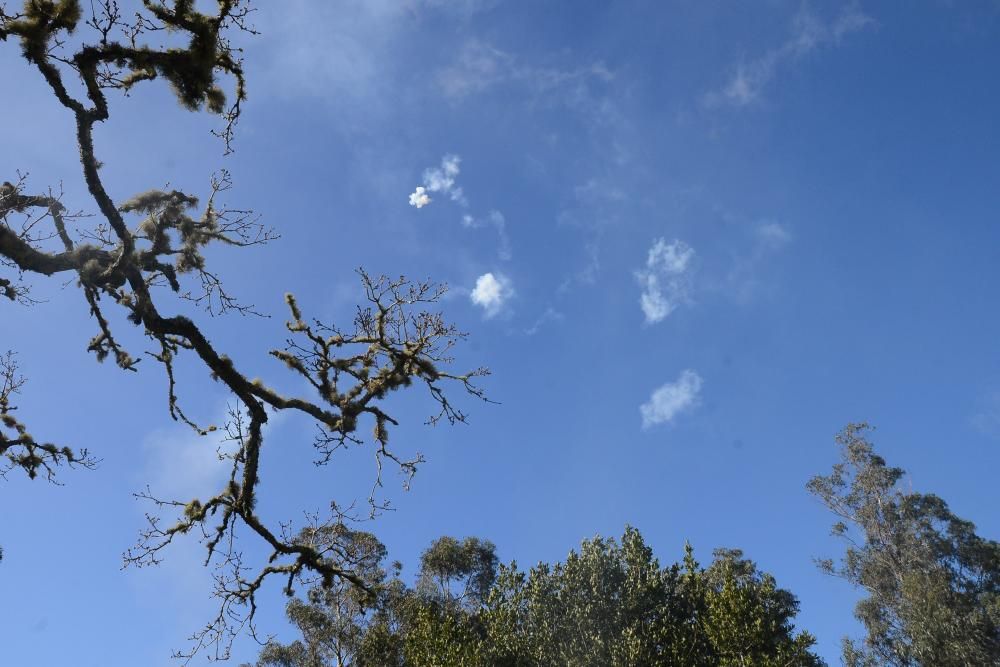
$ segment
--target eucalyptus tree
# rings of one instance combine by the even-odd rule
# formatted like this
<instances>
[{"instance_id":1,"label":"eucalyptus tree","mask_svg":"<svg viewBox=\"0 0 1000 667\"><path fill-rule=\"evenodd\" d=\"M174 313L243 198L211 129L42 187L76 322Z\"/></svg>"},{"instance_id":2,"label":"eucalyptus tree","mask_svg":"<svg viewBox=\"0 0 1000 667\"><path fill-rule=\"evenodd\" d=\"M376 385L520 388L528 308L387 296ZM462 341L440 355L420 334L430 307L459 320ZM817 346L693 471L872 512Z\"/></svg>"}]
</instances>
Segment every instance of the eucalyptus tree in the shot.
<instances>
[{"instance_id":1,"label":"eucalyptus tree","mask_svg":"<svg viewBox=\"0 0 1000 667\"><path fill-rule=\"evenodd\" d=\"M793 594L777 587L773 577L760 571L737 550L719 550L707 570L698 564L689 544L682 561L663 568L637 530L629 526L620 541L600 537L584 541L578 551L572 551L564 562L542 563L525 572L513 565L502 567L484 610L487 638L483 647L491 658L482 664L543 666L582 665L627 667L645 665L737 666L744 665L807 667L824 664L809 650L815 641L809 633L797 631L792 622L799 605Z\"/></svg>"},{"instance_id":2,"label":"eucalyptus tree","mask_svg":"<svg viewBox=\"0 0 1000 667\"><path fill-rule=\"evenodd\" d=\"M824 663L810 651L815 639L807 633L796 630L792 622L799 608L796 599L736 550L718 550L710 567L702 569L688 546L683 561L663 568L637 530L628 527L620 541L599 537L585 541L562 562L541 563L525 572L514 563L497 566L492 544L476 539L439 538L423 555L415 586L410 588L396 575L382 580L367 612L353 617L354 628L348 633L336 633L344 601L310 594L306 615L299 606L289 606L289 617L302 632L302 640L265 647L257 667L551 667L580 666L643 667L661 665L736 667L816 667ZM326 651L326 661L311 662L335 635L350 653Z\"/></svg>"},{"instance_id":3,"label":"eucalyptus tree","mask_svg":"<svg viewBox=\"0 0 1000 667\"><path fill-rule=\"evenodd\" d=\"M232 181L224 170L210 180L204 198L182 191L153 189L120 199L105 179L93 128L112 120L115 104L142 85L165 79L184 108L220 116L218 135L228 153L247 93L241 50L231 42L234 32L253 32L249 0L143 0L125 12L116 0L25 0L19 9L0 4L0 41L18 44L26 65L36 70L74 128L80 173L89 200L69 203L13 173L0 188L0 293L11 308L34 305L31 289L33 280L71 278L92 315L95 333L86 346L98 361L110 360L124 371L138 372L140 359L152 360L166 374L168 415L206 436L217 428L194 419L183 407L174 367L185 357L201 365L205 378L221 384L233 397L230 419L219 432L231 445L226 454L232 471L216 494L201 498L165 498L140 494L155 506L136 546L125 554L126 566L157 564L173 540L190 532L202 536L208 563L216 565L219 612L196 636L188 655L209 644L223 658L236 633L247 627L252 633L256 594L272 575L283 580L288 591L299 581L317 578L329 588L344 582L362 589L369 585L351 533L337 529L345 517L334 503L329 517L316 517L306 530L292 532L283 525L270 525L259 513L264 426L272 412L289 411L316 421L319 463L326 463L346 444L362 442L361 428L371 429L379 485L384 465L392 465L411 476L422 459L405 457L389 446L389 430L398 423L385 407L386 395L414 384L423 386L436 404L430 421L466 419L445 393L449 383L482 398L474 379L487 371L449 372L449 349L464 336L433 309L444 291L437 285L358 273L368 302L347 327L309 320L293 296L286 295L288 346L268 352L308 384L306 396L285 396L263 380L252 379L207 334L187 301L214 313L246 311L208 266L203 250L215 244L239 248L267 243L276 237L252 213L221 204ZM93 467L96 461L85 449L47 442L16 417L16 397L24 384L12 355L0 367L0 453L9 472L54 479L61 466ZM269 552L260 563L250 563L234 546L237 533L253 534ZM136 326L149 344L143 355L131 348L121 328ZM75 218L70 211L92 209L93 217ZM4 322L16 321L16 312L2 315ZM66 344L73 344L73 331L65 331Z\"/></svg>"},{"instance_id":4,"label":"eucalyptus tree","mask_svg":"<svg viewBox=\"0 0 1000 667\"><path fill-rule=\"evenodd\" d=\"M837 518L832 533L846 541L845 553L838 563L831 559L819 561L822 570L860 587L866 595L854 610L867 632L861 641L844 640L845 663L852 666L891 665L896 667L982 665L1000 665L1000 543L977 535L974 524L955 515L941 498L903 488L904 469L889 466L869 440L870 427L864 423L848 425L837 437L841 458L829 475L814 477L807 486Z\"/></svg>"}]
</instances>

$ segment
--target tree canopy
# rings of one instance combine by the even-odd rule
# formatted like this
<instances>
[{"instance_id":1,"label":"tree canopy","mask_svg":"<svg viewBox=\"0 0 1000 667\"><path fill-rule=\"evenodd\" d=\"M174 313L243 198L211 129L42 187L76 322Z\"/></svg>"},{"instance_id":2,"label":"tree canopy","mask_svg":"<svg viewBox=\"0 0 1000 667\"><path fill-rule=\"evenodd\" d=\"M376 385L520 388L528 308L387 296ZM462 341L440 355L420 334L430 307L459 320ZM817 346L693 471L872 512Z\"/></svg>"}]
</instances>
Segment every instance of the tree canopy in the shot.
<instances>
[{"instance_id":1,"label":"tree canopy","mask_svg":"<svg viewBox=\"0 0 1000 667\"><path fill-rule=\"evenodd\" d=\"M565 666L712 665L807 666L824 664L810 651L814 638L792 624L798 609L797 599L735 550L717 550L709 568L699 566L689 545L682 562L662 568L636 528L627 528L620 541L599 537L585 541L561 563L540 563L524 572L514 562L497 567L493 544L474 538L439 537L423 554L414 588L379 569L376 596L359 605L350 592L314 588L306 601L291 601L286 612L303 637L290 644L271 643L263 650L257 667L403 666Z\"/></svg>"}]
</instances>

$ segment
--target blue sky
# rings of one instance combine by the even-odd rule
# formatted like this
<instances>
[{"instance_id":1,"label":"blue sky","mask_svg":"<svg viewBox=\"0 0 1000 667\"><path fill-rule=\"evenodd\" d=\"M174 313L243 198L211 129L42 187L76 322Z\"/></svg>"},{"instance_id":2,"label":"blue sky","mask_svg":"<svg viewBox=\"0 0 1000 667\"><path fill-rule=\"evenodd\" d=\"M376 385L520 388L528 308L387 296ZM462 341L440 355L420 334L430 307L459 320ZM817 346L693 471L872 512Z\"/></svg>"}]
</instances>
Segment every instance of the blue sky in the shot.
<instances>
[{"instance_id":1,"label":"blue sky","mask_svg":"<svg viewBox=\"0 0 1000 667\"><path fill-rule=\"evenodd\" d=\"M263 35L245 43L251 93L232 157L207 135L213 119L180 111L163 88L148 85L117 105L97 140L106 178L118 200L166 183L204 195L211 172L225 165L237 181L230 201L258 210L283 238L266 248L214 251L210 259L237 293L273 319L220 318L205 324L214 341L248 370L291 392L303 390L265 351L283 344L283 293L293 291L307 314L343 322L360 296L353 268L447 281L446 315L470 333L456 364L492 367L486 387L498 406L467 400L469 425L423 427L430 405L418 395L398 395L392 405L404 421L393 443L428 458L408 493L392 478L384 491L397 509L370 525L411 573L419 551L440 534L493 539L504 561L560 560L583 538L638 526L664 563L679 559L687 539L704 562L716 546L740 547L801 599L800 626L818 635L820 653L838 665L840 637L855 631L850 587L819 574L811 559L838 554L825 513L803 486L835 461L834 433L851 420L874 422L879 452L909 471L913 488L938 493L989 537L1000 534L994 473L1000 463L1000 338L997 204L1000 98L994 68L1000 53L1000 10L992 3L617 2L611 3L413 0L328 1L261 3L255 20ZM3 306L0 348L15 348L29 380L20 411L39 437L87 447L103 461L95 472L66 472L61 488L12 477L1 484L0 626L10 664L157 665L212 613L198 544L179 544L159 570L120 571L120 553L134 541L146 508L129 496L148 484L166 494L211 493L224 477L212 445L169 421L163 378L152 365L134 376L97 364L84 351L94 328L79 293L59 281L35 283L45 302L29 310ZM82 195L69 120L9 43L0 48L4 85L2 179L24 170L39 190L62 183L69 208L94 208ZM288 418L270 426L260 490L261 513L275 522L360 496L372 479L370 451L357 449L324 470L311 466L309 424ZM205 420L221 419L227 397L194 366L182 371L184 401ZM290 639L278 590L269 590L260 628ZM249 660L257 648L241 639L234 656Z\"/></svg>"}]
</instances>

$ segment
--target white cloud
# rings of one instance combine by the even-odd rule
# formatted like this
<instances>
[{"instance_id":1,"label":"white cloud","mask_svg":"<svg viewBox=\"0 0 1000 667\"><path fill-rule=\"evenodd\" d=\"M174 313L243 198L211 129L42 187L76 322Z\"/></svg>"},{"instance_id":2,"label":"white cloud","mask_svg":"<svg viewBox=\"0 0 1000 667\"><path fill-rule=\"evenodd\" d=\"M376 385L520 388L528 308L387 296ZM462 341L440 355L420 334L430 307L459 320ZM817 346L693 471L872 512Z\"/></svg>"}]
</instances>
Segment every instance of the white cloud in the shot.
<instances>
[{"instance_id":1,"label":"white cloud","mask_svg":"<svg viewBox=\"0 0 1000 667\"><path fill-rule=\"evenodd\" d=\"M424 185L429 192L439 192L447 195L453 200L464 206L468 205L461 188L456 185L456 179L460 172L461 157L453 154L443 156L440 167L429 168L424 171L423 178Z\"/></svg>"},{"instance_id":2,"label":"white cloud","mask_svg":"<svg viewBox=\"0 0 1000 667\"><path fill-rule=\"evenodd\" d=\"M660 237L649 250L645 268L635 272L635 276L641 287L640 304L647 322L651 324L659 322L668 316L680 305L690 301L690 266L695 253L691 247L678 239L670 243Z\"/></svg>"},{"instance_id":3,"label":"white cloud","mask_svg":"<svg viewBox=\"0 0 1000 667\"><path fill-rule=\"evenodd\" d=\"M422 186L418 186L413 193L409 194L409 204L419 209L433 201L426 193L426 189Z\"/></svg>"},{"instance_id":4,"label":"white cloud","mask_svg":"<svg viewBox=\"0 0 1000 667\"><path fill-rule=\"evenodd\" d=\"M423 174L423 185L416 188L415 192L410 194L410 205L420 208L434 201L427 193L440 193L444 194L464 207L468 207L468 202L465 197L461 187L457 187L456 180L460 172L461 157L453 154L447 154L442 159L440 166L426 169Z\"/></svg>"},{"instance_id":5,"label":"white cloud","mask_svg":"<svg viewBox=\"0 0 1000 667\"><path fill-rule=\"evenodd\" d=\"M472 303L483 308L487 318L492 318L500 312L505 304L514 293L509 280L505 276L488 272L478 278L470 296Z\"/></svg>"},{"instance_id":6,"label":"white cloud","mask_svg":"<svg viewBox=\"0 0 1000 667\"><path fill-rule=\"evenodd\" d=\"M684 370L676 381L666 383L653 391L648 401L640 406L643 428L646 429L659 424L671 422L677 415L696 406L698 402L703 382L702 378L693 370Z\"/></svg>"},{"instance_id":7,"label":"white cloud","mask_svg":"<svg viewBox=\"0 0 1000 667\"><path fill-rule=\"evenodd\" d=\"M710 109L725 106L745 107L759 100L765 87L774 79L780 67L797 60L823 46L836 45L847 35L863 30L875 24L874 20L855 6L847 6L831 23L826 23L804 7L793 20L791 33L783 44L766 52L755 60L738 63L730 80L720 89L706 94L703 101Z\"/></svg>"}]
</instances>

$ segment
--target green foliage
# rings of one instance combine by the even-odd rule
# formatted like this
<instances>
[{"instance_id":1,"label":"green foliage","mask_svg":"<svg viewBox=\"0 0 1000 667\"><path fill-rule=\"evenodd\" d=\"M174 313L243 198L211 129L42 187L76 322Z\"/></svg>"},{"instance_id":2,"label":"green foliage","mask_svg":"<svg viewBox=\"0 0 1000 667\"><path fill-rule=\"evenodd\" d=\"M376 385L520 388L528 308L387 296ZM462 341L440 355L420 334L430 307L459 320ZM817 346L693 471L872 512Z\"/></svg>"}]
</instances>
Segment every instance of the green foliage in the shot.
<instances>
[{"instance_id":1,"label":"green foliage","mask_svg":"<svg viewBox=\"0 0 1000 667\"><path fill-rule=\"evenodd\" d=\"M816 476L807 487L838 517L832 532L848 543L840 564L830 560L820 562L821 569L864 589L867 595L856 607L856 615L866 628L866 635L860 643L845 640L844 663L857 667L868 665L919 666L1000 665L1000 543L977 536L973 524L954 515L943 500L936 496L904 491L899 487L905 471L887 465L865 436L871 429L863 423L848 426L837 438L843 457L828 476Z\"/></svg>"},{"instance_id":2,"label":"green foliage","mask_svg":"<svg viewBox=\"0 0 1000 667\"><path fill-rule=\"evenodd\" d=\"M491 542L469 537L460 542L454 538L445 536L436 540L421 556L420 578L418 588L424 596L444 602L479 604L485 599L496 576L497 560L494 546Z\"/></svg>"},{"instance_id":3,"label":"green foliage","mask_svg":"<svg viewBox=\"0 0 1000 667\"><path fill-rule=\"evenodd\" d=\"M497 567L494 545L477 539L440 538L423 554L415 588L408 588L397 576L379 583L376 603L365 613L352 616L350 633L336 624L345 618L342 600L312 591L308 603L289 604L289 615L303 633L303 639L286 646L271 645L263 652L260 667L311 667L325 665L387 667L564 667L621 667L667 665L711 665L810 666L823 664L809 650L814 641L808 633L796 633L790 621L797 611L796 599L734 550L719 551L709 569L700 568L689 546L683 563L662 568L636 528L627 528L620 542L599 537L586 541L563 562L537 565L525 573L513 563ZM350 650L323 653L318 648L336 625L339 645Z\"/></svg>"},{"instance_id":4,"label":"green foliage","mask_svg":"<svg viewBox=\"0 0 1000 667\"><path fill-rule=\"evenodd\" d=\"M717 560L706 570L700 569L689 546L683 563L662 569L636 528L627 528L619 545L614 539L597 538L583 542L579 553L571 552L564 563L542 564L523 574L514 566L502 568L484 613L488 641L484 642L493 659L490 664L554 666L570 665L624 667L638 665L815 665L822 663L808 651L814 640L806 633L796 635L791 622L798 605L793 595L776 587L773 577L761 573L737 551L717 552Z\"/></svg>"},{"instance_id":5,"label":"green foliage","mask_svg":"<svg viewBox=\"0 0 1000 667\"><path fill-rule=\"evenodd\" d=\"M753 563L743 559L740 550L716 550L714 562L704 574L708 592L704 605L706 621L702 625L718 664L724 666L756 665L762 667L777 667L785 665L813 665L821 663L808 652L815 640L809 633L795 634L791 621L798 609L797 601L791 593L778 588L773 576L758 571Z\"/></svg>"}]
</instances>

